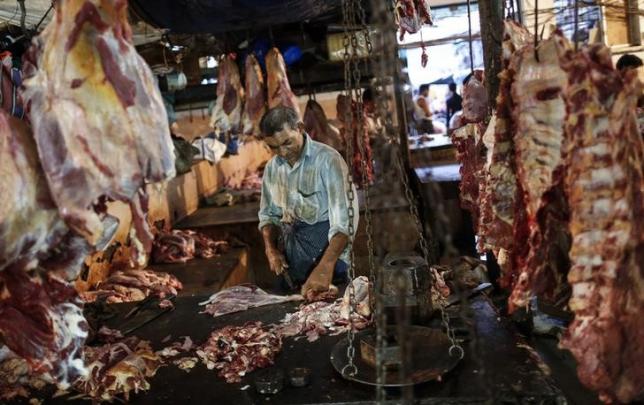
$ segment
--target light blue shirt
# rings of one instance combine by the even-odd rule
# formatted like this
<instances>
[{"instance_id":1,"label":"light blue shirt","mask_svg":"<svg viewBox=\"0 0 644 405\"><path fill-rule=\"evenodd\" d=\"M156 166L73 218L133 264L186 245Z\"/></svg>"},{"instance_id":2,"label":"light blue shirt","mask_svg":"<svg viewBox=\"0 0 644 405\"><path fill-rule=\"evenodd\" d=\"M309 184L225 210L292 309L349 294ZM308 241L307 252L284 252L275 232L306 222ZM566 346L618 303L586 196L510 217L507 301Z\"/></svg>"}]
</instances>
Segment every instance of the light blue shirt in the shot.
<instances>
[{"instance_id":1,"label":"light blue shirt","mask_svg":"<svg viewBox=\"0 0 644 405\"><path fill-rule=\"evenodd\" d=\"M278 156L273 157L267 164L263 176L260 209L258 214L260 231L267 224L279 225L283 221L288 223L297 220L310 224L329 220L330 226L328 237L329 241L336 233L342 233L353 238L357 230L359 217L358 198L354 185L354 221L354 234L349 236L349 220L348 209L349 203L347 192L349 185L347 180L348 168L343 158L336 150L305 135L305 141L300 159L292 168L286 160ZM349 252L346 248L340 259L349 264Z\"/></svg>"}]
</instances>

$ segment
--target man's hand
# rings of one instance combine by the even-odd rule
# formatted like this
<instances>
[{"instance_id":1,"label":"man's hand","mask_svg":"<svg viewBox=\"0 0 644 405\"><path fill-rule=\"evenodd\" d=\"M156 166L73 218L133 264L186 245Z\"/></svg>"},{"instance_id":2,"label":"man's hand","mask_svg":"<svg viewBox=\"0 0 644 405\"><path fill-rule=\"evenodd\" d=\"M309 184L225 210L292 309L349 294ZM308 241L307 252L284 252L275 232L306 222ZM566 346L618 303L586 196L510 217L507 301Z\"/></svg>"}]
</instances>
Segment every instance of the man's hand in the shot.
<instances>
[{"instance_id":1,"label":"man's hand","mask_svg":"<svg viewBox=\"0 0 644 405\"><path fill-rule=\"evenodd\" d=\"M276 249L267 249L266 254L269 264L270 269L274 274L279 275L288 267L288 265L284 255Z\"/></svg>"},{"instance_id":2,"label":"man's hand","mask_svg":"<svg viewBox=\"0 0 644 405\"><path fill-rule=\"evenodd\" d=\"M308 291L321 292L328 290L332 280L335 262L321 261L311 273L301 289L301 294L306 297Z\"/></svg>"}]
</instances>

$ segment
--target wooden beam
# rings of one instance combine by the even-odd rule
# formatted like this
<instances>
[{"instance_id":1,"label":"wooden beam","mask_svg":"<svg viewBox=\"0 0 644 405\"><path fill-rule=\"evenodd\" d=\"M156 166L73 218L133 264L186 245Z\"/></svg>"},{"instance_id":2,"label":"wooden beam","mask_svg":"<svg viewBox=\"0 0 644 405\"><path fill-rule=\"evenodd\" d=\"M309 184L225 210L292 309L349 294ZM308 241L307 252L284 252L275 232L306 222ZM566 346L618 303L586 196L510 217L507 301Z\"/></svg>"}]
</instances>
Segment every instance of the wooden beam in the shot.
<instances>
[{"instance_id":1,"label":"wooden beam","mask_svg":"<svg viewBox=\"0 0 644 405\"><path fill-rule=\"evenodd\" d=\"M499 80L498 75L502 69L501 62L501 49L502 33L499 27L503 27L503 4L502 0L478 1L483 50L487 93L491 108L496 108L496 97L498 93L499 85Z\"/></svg>"}]
</instances>

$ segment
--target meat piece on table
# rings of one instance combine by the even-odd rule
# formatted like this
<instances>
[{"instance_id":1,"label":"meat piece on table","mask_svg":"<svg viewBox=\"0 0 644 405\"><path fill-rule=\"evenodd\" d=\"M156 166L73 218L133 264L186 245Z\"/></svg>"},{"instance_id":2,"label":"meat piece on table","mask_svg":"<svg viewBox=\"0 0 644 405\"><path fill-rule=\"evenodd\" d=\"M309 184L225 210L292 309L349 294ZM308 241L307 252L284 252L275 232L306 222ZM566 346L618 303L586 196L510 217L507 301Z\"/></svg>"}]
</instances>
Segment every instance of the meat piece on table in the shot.
<instances>
[{"instance_id":1,"label":"meat piece on table","mask_svg":"<svg viewBox=\"0 0 644 405\"><path fill-rule=\"evenodd\" d=\"M306 302L325 301L334 300L338 298L339 292L338 288L335 285L331 284L328 290L319 292L312 290L307 291L305 298Z\"/></svg>"},{"instance_id":2,"label":"meat piece on table","mask_svg":"<svg viewBox=\"0 0 644 405\"><path fill-rule=\"evenodd\" d=\"M171 295L176 296L183 287L180 281L173 276L167 273L159 272L148 269L133 269L135 270L118 271L111 274L106 280L95 286L93 290L81 293L82 299L86 302L93 302L97 300L104 300L108 303L116 303L140 301L151 295L156 296L162 299Z\"/></svg>"},{"instance_id":3,"label":"meat piece on table","mask_svg":"<svg viewBox=\"0 0 644 405\"><path fill-rule=\"evenodd\" d=\"M155 263L184 263L196 257L208 259L229 251L230 247L227 241L216 241L205 235L195 231L189 230L173 230L170 232L164 232L157 234L153 243L152 260Z\"/></svg>"},{"instance_id":4,"label":"meat piece on table","mask_svg":"<svg viewBox=\"0 0 644 405\"><path fill-rule=\"evenodd\" d=\"M281 350L282 346L281 336L265 326L260 322L252 322L242 326L227 326L212 333L206 343L197 350L197 355L208 369L217 369L220 377L225 379L227 383L240 382L242 377L256 369L267 367L273 364L276 356Z\"/></svg>"},{"instance_id":5,"label":"meat piece on table","mask_svg":"<svg viewBox=\"0 0 644 405\"><path fill-rule=\"evenodd\" d=\"M259 126L261 119L266 111L267 100L266 97L266 86L261 67L255 56L251 54L246 58L245 65L245 101L242 118L243 134L248 135L260 136L261 132Z\"/></svg>"},{"instance_id":6,"label":"meat piece on table","mask_svg":"<svg viewBox=\"0 0 644 405\"><path fill-rule=\"evenodd\" d=\"M70 228L85 238L92 246L96 246L103 233L104 200L118 200L131 204L134 228L143 250L150 251L152 240L145 217L145 198L137 194L146 183L162 181L175 176L174 157L165 107L152 72L135 50L127 17L127 2L123 0L108 2L96 0L63 0L56 3L55 16L34 42L25 59L24 99L30 106L31 121L40 158L51 194L61 216Z\"/></svg>"},{"instance_id":7,"label":"meat piece on table","mask_svg":"<svg viewBox=\"0 0 644 405\"><path fill-rule=\"evenodd\" d=\"M268 105L269 109L279 106L291 107L297 112L298 116L301 116L299 108L299 104L297 98L291 90L283 57L277 48L272 48L267 54L265 59L267 75L268 101Z\"/></svg>"},{"instance_id":8,"label":"meat piece on table","mask_svg":"<svg viewBox=\"0 0 644 405\"><path fill-rule=\"evenodd\" d=\"M241 132L241 118L244 93L237 64L232 55L226 55L220 60L219 65L218 82L216 91L217 97L210 122L210 126L215 129L218 133L232 133L236 134Z\"/></svg>"},{"instance_id":9,"label":"meat piece on table","mask_svg":"<svg viewBox=\"0 0 644 405\"><path fill-rule=\"evenodd\" d=\"M243 311L252 308L282 303L292 301L298 301L304 298L300 295L293 295L283 296L270 294L254 285L245 284L232 287L222 290L214 294L206 301L199 303L206 308L201 313L206 313L216 317L231 313Z\"/></svg>"},{"instance_id":10,"label":"meat piece on table","mask_svg":"<svg viewBox=\"0 0 644 405\"><path fill-rule=\"evenodd\" d=\"M565 162L566 166L565 189L570 209L570 231L573 238L569 255L572 265L567 279L573 288L569 306L575 314L561 345L571 351L577 360L577 373L583 384L598 392L602 401L625 403L644 399L644 317L642 313L644 306L643 264L644 260L644 143L636 123L637 98L642 95L642 86L635 71L624 75L613 68L610 49L600 44L583 48L562 66L569 76L568 89L564 95L568 115L566 119Z\"/></svg>"}]
</instances>

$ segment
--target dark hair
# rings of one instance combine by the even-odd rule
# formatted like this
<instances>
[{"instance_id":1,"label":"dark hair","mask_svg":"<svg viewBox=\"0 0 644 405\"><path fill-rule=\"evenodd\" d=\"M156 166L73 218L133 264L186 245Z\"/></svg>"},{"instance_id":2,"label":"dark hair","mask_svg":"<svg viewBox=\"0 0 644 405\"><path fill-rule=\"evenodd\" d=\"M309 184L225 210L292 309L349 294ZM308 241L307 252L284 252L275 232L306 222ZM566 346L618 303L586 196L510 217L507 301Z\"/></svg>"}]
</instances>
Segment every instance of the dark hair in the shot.
<instances>
[{"instance_id":1,"label":"dark hair","mask_svg":"<svg viewBox=\"0 0 644 405\"><path fill-rule=\"evenodd\" d=\"M448 84L448 87L450 91L455 92L457 87L456 84L457 83L452 82Z\"/></svg>"},{"instance_id":2,"label":"dark hair","mask_svg":"<svg viewBox=\"0 0 644 405\"><path fill-rule=\"evenodd\" d=\"M373 101L373 93L371 88L367 88L363 91L362 96L362 100L364 104L364 102Z\"/></svg>"},{"instance_id":3,"label":"dark hair","mask_svg":"<svg viewBox=\"0 0 644 405\"><path fill-rule=\"evenodd\" d=\"M293 108L280 106L271 109L265 113L260 122L260 128L262 135L268 137L272 136L277 132L282 131L287 124L290 129L297 129L300 120L298 114Z\"/></svg>"},{"instance_id":4,"label":"dark hair","mask_svg":"<svg viewBox=\"0 0 644 405\"><path fill-rule=\"evenodd\" d=\"M619 70L622 70L626 68L637 68L644 65L643 61L635 55L629 54L623 54L618 60L615 67Z\"/></svg>"},{"instance_id":5,"label":"dark hair","mask_svg":"<svg viewBox=\"0 0 644 405\"><path fill-rule=\"evenodd\" d=\"M421 93L427 90L429 90L430 85L428 84L421 84L419 88L419 93Z\"/></svg>"}]
</instances>

